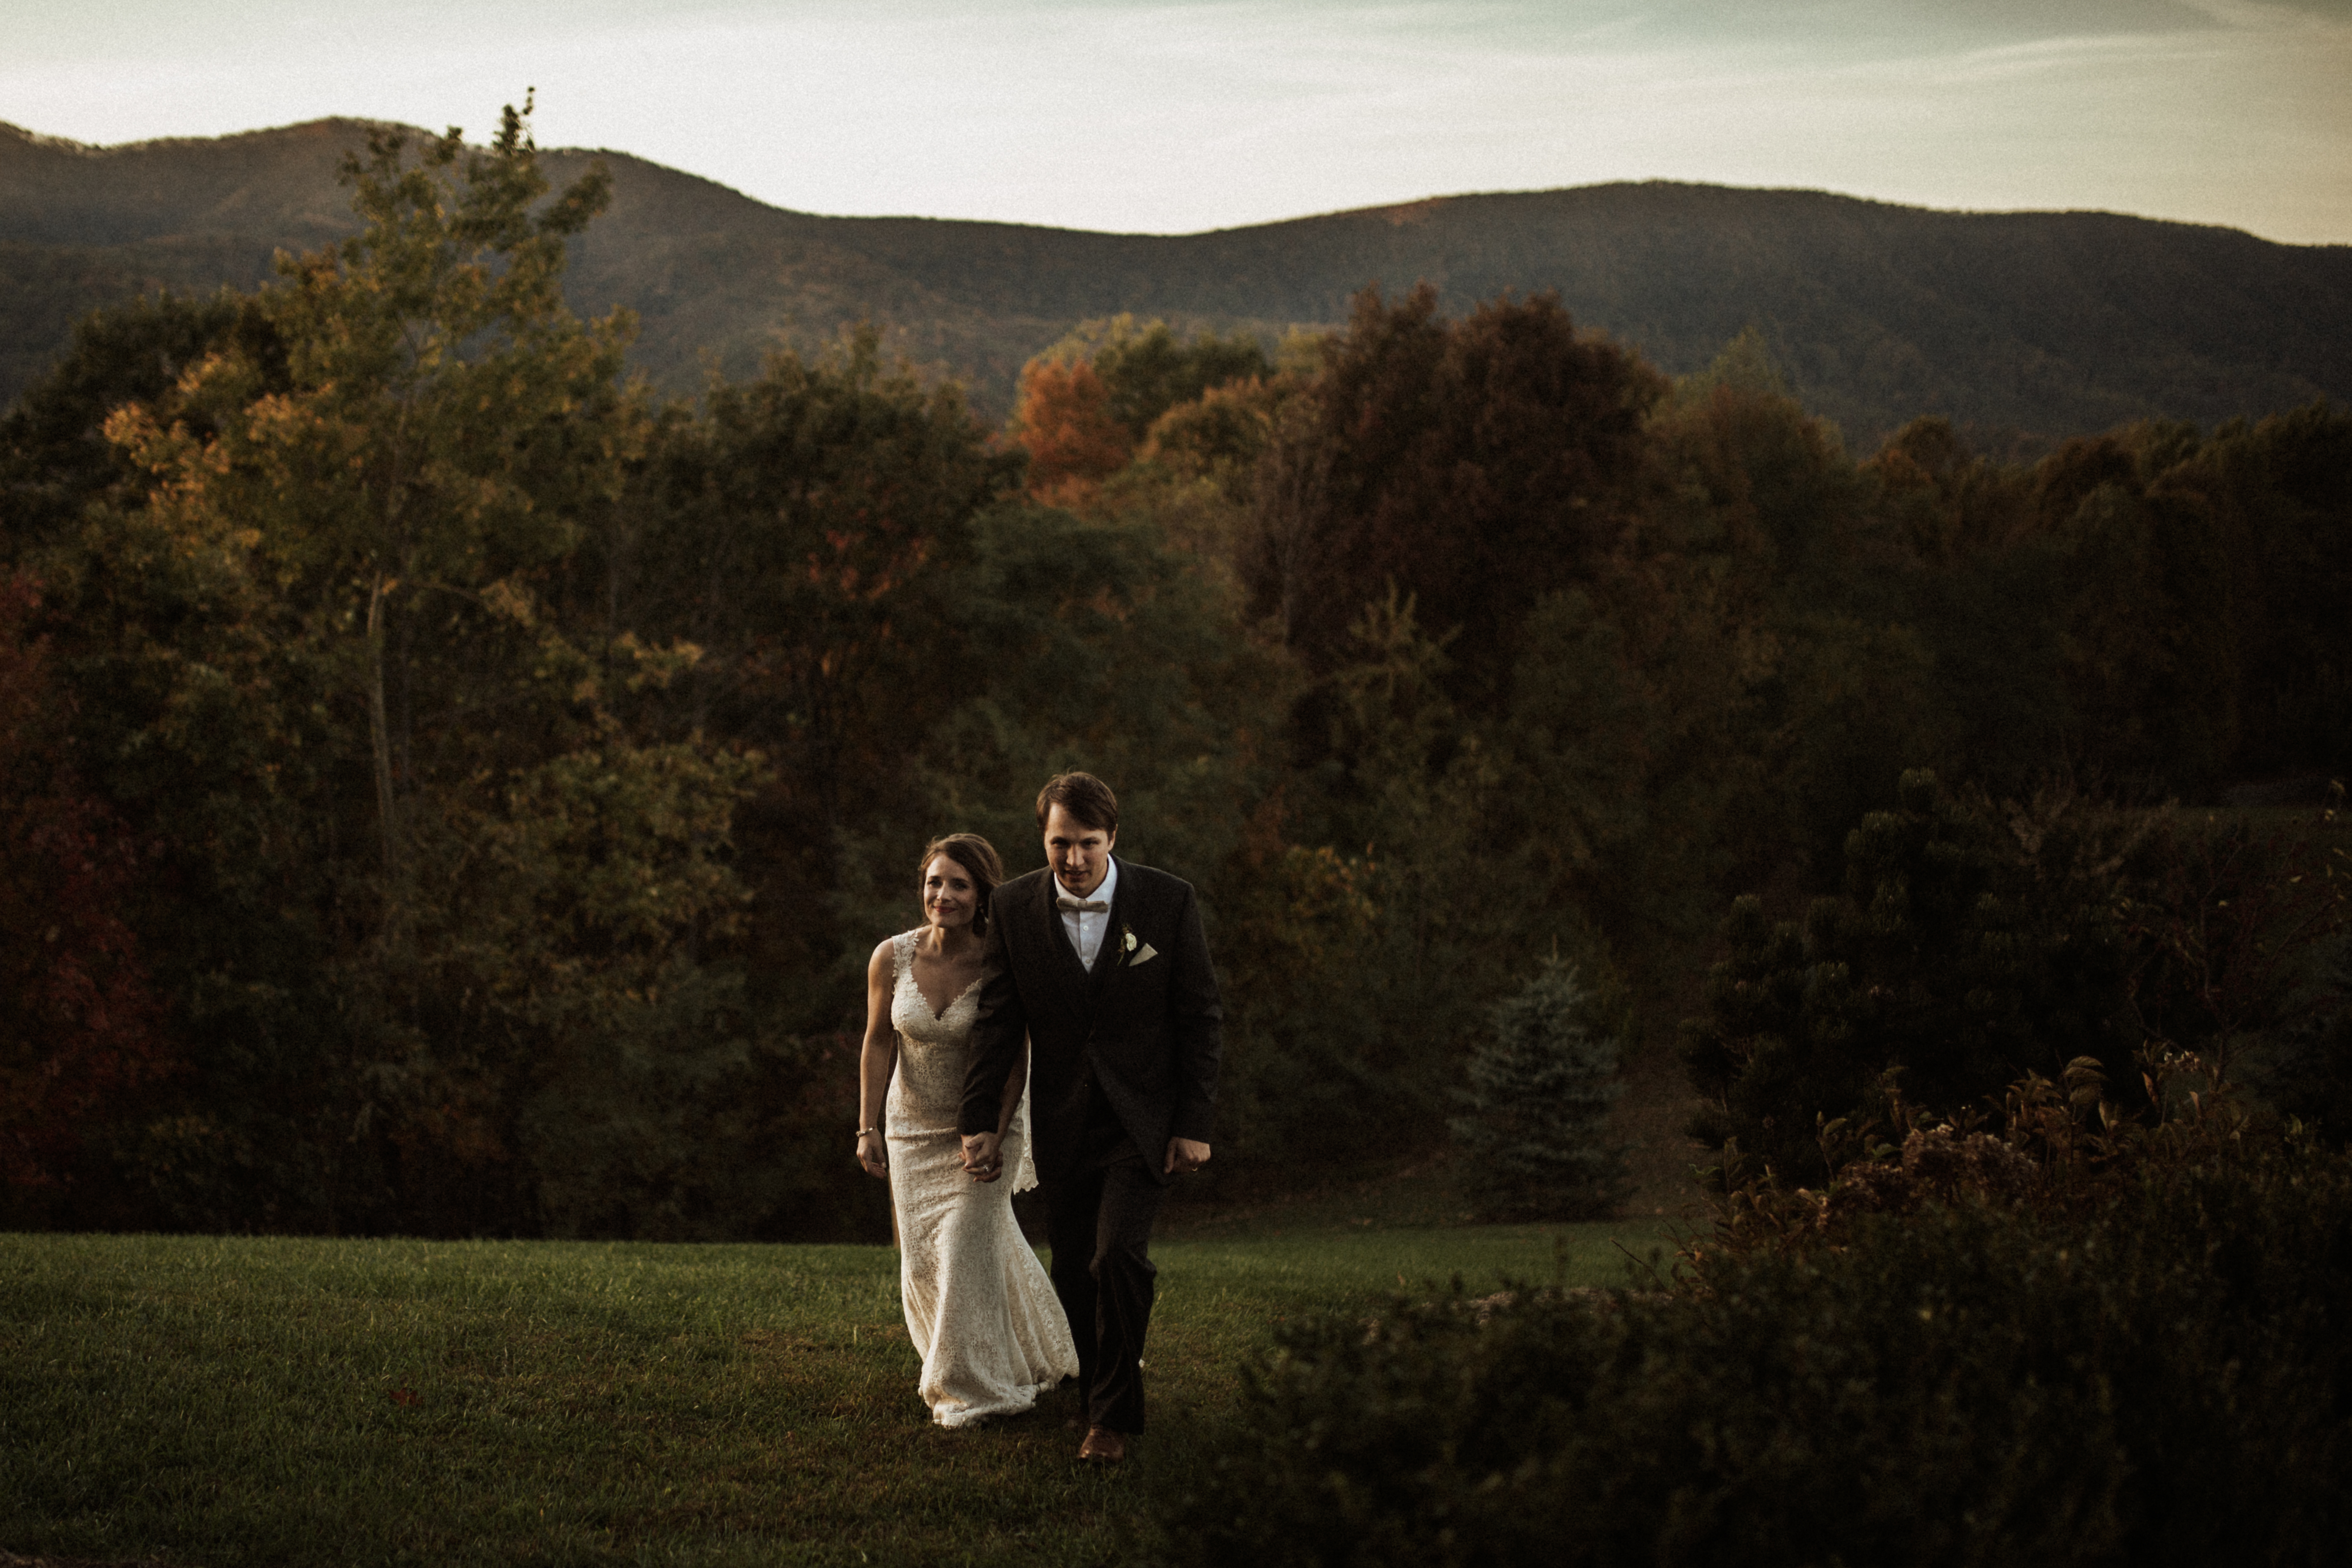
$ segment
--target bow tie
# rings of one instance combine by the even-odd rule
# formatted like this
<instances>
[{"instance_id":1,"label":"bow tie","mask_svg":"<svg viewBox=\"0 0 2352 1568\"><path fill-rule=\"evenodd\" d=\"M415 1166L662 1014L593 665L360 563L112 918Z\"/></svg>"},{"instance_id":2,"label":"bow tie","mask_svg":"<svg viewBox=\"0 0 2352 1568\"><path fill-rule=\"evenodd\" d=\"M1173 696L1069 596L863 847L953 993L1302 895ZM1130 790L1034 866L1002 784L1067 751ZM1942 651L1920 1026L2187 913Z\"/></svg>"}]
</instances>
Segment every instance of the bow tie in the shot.
<instances>
[{"instance_id":1,"label":"bow tie","mask_svg":"<svg viewBox=\"0 0 2352 1568\"><path fill-rule=\"evenodd\" d=\"M1064 894L1057 897L1057 906L1060 910L1091 912L1106 912L1109 907L1107 901L1097 900L1078 900Z\"/></svg>"}]
</instances>

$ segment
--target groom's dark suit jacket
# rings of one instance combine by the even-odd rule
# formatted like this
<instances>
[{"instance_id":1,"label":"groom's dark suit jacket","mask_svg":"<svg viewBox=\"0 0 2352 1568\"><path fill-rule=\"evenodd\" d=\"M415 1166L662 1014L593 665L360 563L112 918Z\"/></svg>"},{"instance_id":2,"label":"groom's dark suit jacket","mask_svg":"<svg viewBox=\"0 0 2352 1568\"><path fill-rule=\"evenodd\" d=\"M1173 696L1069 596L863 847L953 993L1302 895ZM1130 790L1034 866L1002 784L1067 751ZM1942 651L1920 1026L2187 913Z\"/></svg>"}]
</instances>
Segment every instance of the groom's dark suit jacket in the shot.
<instances>
[{"instance_id":1,"label":"groom's dark suit jacket","mask_svg":"<svg viewBox=\"0 0 2352 1568\"><path fill-rule=\"evenodd\" d=\"M959 1121L963 1133L995 1130L1004 1084L1017 1063L1024 1033L1032 1044L1031 1094L1032 1154L1042 1180L1066 1177L1082 1153L1091 1090L1096 1083L1158 1181L1170 1137L1211 1142L1222 1037L1222 1008L1194 890L1182 879L1120 858L1108 924L1092 972L1081 965L1055 902L1057 885L1043 869L1005 883L993 892L970 1073Z\"/></svg>"}]
</instances>

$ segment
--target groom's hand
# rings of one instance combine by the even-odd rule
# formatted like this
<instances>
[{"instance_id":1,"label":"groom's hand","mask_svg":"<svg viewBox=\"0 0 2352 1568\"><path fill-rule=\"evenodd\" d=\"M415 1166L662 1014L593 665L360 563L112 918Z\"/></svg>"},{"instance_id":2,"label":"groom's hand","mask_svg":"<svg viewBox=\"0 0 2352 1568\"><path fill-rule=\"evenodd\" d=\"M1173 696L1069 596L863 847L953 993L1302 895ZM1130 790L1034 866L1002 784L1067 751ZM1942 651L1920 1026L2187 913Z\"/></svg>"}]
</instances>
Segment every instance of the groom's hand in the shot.
<instances>
[{"instance_id":1,"label":"groom's hand","mask_svg":"<svg viewBox=\"0 0 2352 1568\"><path fill-rule=\"evenodd\" d=\"M1171 1139L1167 1147L1164 1174L1187 1173L1197 1171L1211 1158L1211 1146L1206 1142L1179 1137Z\"/></svg>"},{"instance_id":2,"label":"groom's hand","mask_svg":"<svg viewBox=\"0 0 2352 1568\"><path fill-rule=\"evenodd\" d=\"M993 1182L1001 1173L1000 1134L982 1132L963 1136L961 1140L963 1168L977 1182Z\"/></svg>"}]
</instances>

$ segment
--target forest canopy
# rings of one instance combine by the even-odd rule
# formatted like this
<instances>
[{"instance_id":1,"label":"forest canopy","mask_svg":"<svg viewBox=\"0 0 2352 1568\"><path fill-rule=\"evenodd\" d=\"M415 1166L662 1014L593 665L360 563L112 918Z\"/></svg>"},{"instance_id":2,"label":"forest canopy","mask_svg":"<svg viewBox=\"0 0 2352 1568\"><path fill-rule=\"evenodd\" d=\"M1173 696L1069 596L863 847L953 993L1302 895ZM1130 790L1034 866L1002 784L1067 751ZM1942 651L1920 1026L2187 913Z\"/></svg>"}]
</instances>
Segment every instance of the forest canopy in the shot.
<instances>
[{"instance_id":1,"label":"forest canopy","mask_svg":"<svg viewBox=\"0 0 2352 1568\"><path fill-rule=\"evenodd\" d=\"M870 332L667 402L623 377L631 321L578 319L562 302L567 245L601 210L601 171L551 190L519 113L487 148L381 133L345 170L362 228L211 299L152 296L85 320L71 353L0 420L0 1188L7 1224L458 1235L811 1238L868 1234L878 1221L848 1156L863 955L914 922L915 856L950 830L990 837L1016 871L1040 861L1028 802L1045 775L1084 766L1112 781L1123 802L1121 851L1196 882L1228 994L1231 1066L1218 1134L1223 1181L1276 1180L1300 1162L1444 1136L1452 1095L1496 1004L1556 959L1574 963L1594 1032L1659 1049L1700 973L1726 958L1689 1049L1717 1145L1784 1142L1904 1064L1953 1094L2145 1041L2339 1039L2341 889L2323 846L2182 833L2161 808L2254 800L2315 806L2352 763L2352 416L2326 405L2209 430L2148 422L2065 443L2038 463L1973 455L1947 423L1917 420L1859 459L1790 397L1755 339L1673 383L1555 300L1503 296L1450 319L1429 289L1360 296L1344 330L1278 343L1100 322L1031 364L1003 430L984 426L950 384L887 363ZM1927 1031L1820 991L1823 963L1937 997L1886 900L1948 884L1976 902L1903 918L2023 955L1968 993L2009 986L2009 1022ZM2267 889L2296 953L2190 977L2183 921L2222 894ZM1874 1044L1792 1080L1784 1040L1825 1019ZM2060 842L2107 844L2061 907L2038 903ZM2337 887L2316 912L2278 889Z\"/></svg>"}]
</instances>

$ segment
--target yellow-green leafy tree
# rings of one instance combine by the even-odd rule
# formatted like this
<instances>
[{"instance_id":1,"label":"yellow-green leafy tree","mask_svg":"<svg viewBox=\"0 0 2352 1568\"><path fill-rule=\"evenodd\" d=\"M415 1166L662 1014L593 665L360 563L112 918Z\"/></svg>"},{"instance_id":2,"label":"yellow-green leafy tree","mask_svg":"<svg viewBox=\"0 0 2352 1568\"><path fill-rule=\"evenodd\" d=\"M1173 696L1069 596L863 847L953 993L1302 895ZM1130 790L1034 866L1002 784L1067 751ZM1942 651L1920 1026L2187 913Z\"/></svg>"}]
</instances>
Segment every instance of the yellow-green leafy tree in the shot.
<instances>
[{"instance_id":1,"label":"yellow-green leafy tree","mask_svg":"<svg viewBox=\"0 0 2352 1568\"><path fill-rule=\"evenodd\" d=\"M606 201L602 167L552 195L526 129L526 109L509 110L489 147L380 132L344 167L363 229L341 244L280 264L280 279L258 297L283 363L224 348L190 367L167 402L122 407L107 430L148 477L145 503L127 532L156 555L202 559L256 648L241 683L261 770L309 752L281 808L308 829L278 853L323 850L331 870L306 918L323 931L325 994L310 997L316 1039L342 1053L311 1116L343 1123L331 1181L344 1206L320 1222L480 1229L541 1222L584 1229L611 1222L616 1205L551 1195L545 1175L580 1121L547 1112L550 1096L616 1104L630 1095L590 1092L637 1051L744 1056L747 1027L723 1019L728 986L694 963L730 940L743 900L728 861L732 808L748 792L755 763L691 734L633 732L621 710L697 661L692 644L649 647L624 630L563 614L563 570L591 525L618 504L651 421L619 379L630 324L624 314L583 323L562 302L563 248Z\"/></svg>"}]
</instances>

